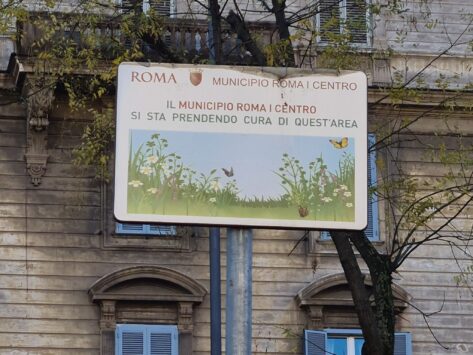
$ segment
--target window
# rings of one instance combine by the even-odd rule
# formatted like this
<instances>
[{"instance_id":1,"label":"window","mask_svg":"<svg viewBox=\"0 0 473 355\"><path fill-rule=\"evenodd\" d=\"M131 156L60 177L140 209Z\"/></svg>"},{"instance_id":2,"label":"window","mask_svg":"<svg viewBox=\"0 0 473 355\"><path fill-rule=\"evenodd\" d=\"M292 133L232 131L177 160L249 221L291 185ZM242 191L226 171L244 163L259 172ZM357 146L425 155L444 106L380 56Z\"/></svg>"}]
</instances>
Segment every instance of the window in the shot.
<instances>
[{"instance_id":1,"label":"window","mask_svg":"<svg viewBox=\"0 0 473 355\"><path fill-rule=\"evenodd\" d=\"M379 231L378 208L378 200L376 194L370 194L368 204L368 223L367 227L365 231L366 236L371 240L379 240ZM367 166L368 164L368 179L369 187L373 187L377 185L376 153L374 150L369 152ZM376 142L376 138L374 134L368 134L368 147L371 148Z\"/></svg>"},{"instance_id":2,"label":"window","mask_svg":"<svg viewBox=\"0 0 473 355\"><path fill-rule=\"evenodd\" d=\"M178 333L177 326L151 325L136 325L122 324L117 326L115 334L116 334L116 348L115 355L178 355Z\"/></svg>"},{"instance_id":3,"label":"window","mask_svg":"<svg viewBox=\"0 0 473 355\"><path fill-rule=\"evenodd\" d=\"M143 13L147 13L151 8L159 14L163 16L168 16L172 17L176 12L176 1L172 0L143 0L141 5L141 9ZM122 0L118 2L124 9L133 8L133 1L129 0Z\"/></svg>"},{"instance_id":4,"label":"window","mask_svg":"<svg viewBox=\"0 0 473 355\"><path fill-rule=\"evenodd\" d=\"M123 221L118 221L113 214L114 198L114 183L101 183L101 193L102 197L101 204L103 243L103 248L134 248L150 250L163 250L181 252L186 252L191 250L191 236L195 233L195 229L189 226L179 226L151 223L143 223ZM109 172L110 176L115 176L113 160L109 167Z\"/></svg>"},{"instance_id":5,"label":"window","mask_svg":"<svg viewBox=\"0 0 473 355\"><path fill-rule=\"evenodd\" d=\"M318 38L318 42L322 44L332 42L342 41L346 40L350 43L361 46L366 46L370 45L370 40L368 30L368 22L369 16L367 2L366 0L320 0L318 6L318 13L316 17L316 22L317 30L319 34Z\"/></svg>"},{"instance_id":6,"label":"window","mask_svg":"<svg viewBox=\"0 0 473 355\"><path fill-rule=\"evenodd\" d=\"M368 203L368 223L367 227L365 231L366 236L372 241L379 241L379 231L378 208L378 202L377 197L373 194L371 194ZM377 182L376 157L376 151L370 151L368 157L367 165L368 167L368 181L369 187L376 186ZM376 142L376 138L374 134L368 134L368 143L369 147L373 146ZM324 231L320 233L320 238L323 240L330 240L330 235L328 231Z\"/></svg>"},{"instance_id":7,"label":"window","mask_svg":"<svg viewBox=\"0 0 473 355\"><path fill-rule=\"evenodd\" d=\"M116 220L113 214L114 199L113 188L113 184L101 184L101 191L103 196L102 203L102 212L103 248L134 248L150 250L163 250L181 252L186 252L191 250L191 237L195 232L194 228L187 226L164 225L152 223L120 222ZM113 168L111 172L113 175Z\"/></svg>"},{"instance_id":8,"label":"window","mask_svg":"<svg viewBox=\"0 0 473 355\"><path fill-rule=\"evenodd\" d=\"M176 235L176 226L167 226L152 224L128 223L122 223L116 222L116 228L115 233L121 235L149 235L172 236Z\"/></svg>"},{"instance_id":9,"label":"window","mask_svg":"<svg viewBox=\"0 0 473 355\"><path fill-rule=\"evenodd\" d=\"M304 336L304 355L324 355L327 353L331 353L337 355L361 355L361 351L364 341L362 335L361 330L351 329L326 329L323 331L306 330ZM395 333L394 355L412 355L412 341L410 333Z\"/></svg>"},{"instance_id":10,"label":"window","mask_svg":"<svg viewBox=\"0 0 473 355\"><path fill-rule=\"evenodd\" d=\"M191 247L191 237L196 230L188 226L181 226L128 222L119 222L114 219L111 209L107 208L108 205L113 206L113 200L105 205L107 212L107 221L104 226L104 247L110 248L119 247L127 247L125 248L135 247L140 249L144 247L149 250L154 249L183 252L190 251Z\"/></svg>"}]
</instances>

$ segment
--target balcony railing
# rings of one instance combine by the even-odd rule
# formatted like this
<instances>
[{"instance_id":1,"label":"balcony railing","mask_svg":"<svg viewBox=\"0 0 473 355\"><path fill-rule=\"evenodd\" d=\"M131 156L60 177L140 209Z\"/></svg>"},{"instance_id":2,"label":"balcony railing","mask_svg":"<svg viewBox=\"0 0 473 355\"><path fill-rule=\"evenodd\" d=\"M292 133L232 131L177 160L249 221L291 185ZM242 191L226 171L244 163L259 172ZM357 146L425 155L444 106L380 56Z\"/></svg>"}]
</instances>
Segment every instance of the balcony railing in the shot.
<instances>
[{"instance_id":1,"label":"balcony railing","mask_svg":"<svg viewBox=\"0 0 473 355\"><path fill-rule=\"evenodd\" d=\"M165 18L162 29L161 38L169 49L185 62L190 63L204 63L209 59L208 36L208 21L202 20L175 18ZM48 41L40 46L43 30L33 21L16 23L18 33L16 45L13 45L12 36L6 36L0 39L0 71L5 70L8 64L11 52L16 52L22 64L27 65L30 56L31 65L35 60L35 54L40 49L47 52ZM245 47L226 23L222 20L222 37L223 59L224 64L241 65L254 64L251 55L246 51ZM114 48L109 44L113 42L122 46L130 45L129 41L123 34L119 22L110 20L97 23L86 31L101 37L114 40L103 41L97 50L106 53L105 57L114 58ZM368 73L370 85L389 86L391 82L390 65L388 60L373 59L368 56L360 56L360 69ZM276 43L277 31L273 22L249 22L247 26L255 41L261 45ZM79 48L84 45L83 40L83 33L74 28L74 14L55 14L56 18L64 18L64 23L69 23L69 27L55 33L53 37L60 41L69 38ZM296 47L294 50L296 65L307 68L313 68L316 64L316 54L303 47ZM144 42L141 50L147 55L143 59L154 61L169 61ZM44 20L43 24L47 24L51 14L37 12L33 14L35 18Z\"/></svg>"},{"instance_id":2,"label":"balcony railing","mask_svg":"<svg viewBox=\"0 0 473 355\"><path fill-rule=\"evenodd\" d=\"M193 62L208 58L208 22L204 20L169 18L165 19L161 37L169 49L187 61ZM245 50L244 46L226 23L222 22L222 40L223 56L226 63L231 64L241 64L251 62L251 55ZM17 45L17 53L21 56L32 56L38 48L43 32L33 21L18 23L19 39ZM256 42L263 45L271 43L276 32L274 24L269 22L248 23L249 30ZM128 40L123 36L119 23L112 21L95 24L95 28L86 30L97 35L112 38L126 46ZM72 39L77 46L81 47L81 34L73 28L68 28L54 34L58 41L65 38ZM43 13L35 13L35 17L47 20L48 15ZM73 24L73 17L69 14L55 15L62 16L66 22L69 16ZM47 48L47 44L44 44L43 50ZM105 45L101 50L106 51Z\"/></svg>"}]
</instances>

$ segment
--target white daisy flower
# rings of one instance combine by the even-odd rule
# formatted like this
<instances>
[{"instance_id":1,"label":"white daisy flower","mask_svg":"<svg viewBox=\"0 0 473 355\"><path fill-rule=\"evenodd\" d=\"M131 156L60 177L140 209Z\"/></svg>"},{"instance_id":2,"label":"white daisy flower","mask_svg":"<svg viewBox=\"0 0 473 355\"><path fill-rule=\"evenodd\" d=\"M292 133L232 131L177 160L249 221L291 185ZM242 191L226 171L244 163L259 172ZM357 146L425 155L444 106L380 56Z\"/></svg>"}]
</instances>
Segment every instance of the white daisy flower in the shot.
<instances>
[{"instance_id":1,"label":"white daisy flower","mask_svg":"<svg viewBox=\"0 0 473 355\"><path fill-rule=\"evenodd\" d=\"M152 173L152 168L148 166L144 166L140 168L140 172L145 175L151 175Z\"/></svg>"},{"instance_id":2,"label":"white daisy flower","mask_svg":"<svg viewBox=\"0 0 473 355\"><path fill-rule=\"evenodd\" d=\"M218 180L214 180L210 182L210 186L214 191L218 191L220 188Z\"/></svg>"},{"instance_id":3,"label":"white daisy flower","mask_svg":"<svg viewBox=\"0 0 473 355\"><path fill-rule=\"evenodd\" d=\"M133 180L129 182L128 185L132 185L131 186L136 188L141 186L144 184L141 181L137 180Z\"/></svg>"},{"instance_id":4,"label":"white daisy flower","mask_svg":"<svg viewBox=\"0 0 473 355\"><path fill-rule=\"evenodd\" d=\"M147 158L147 162L150 164L154 164L158 162L158 160L159 160L157 156L153 155L152 156L148 156Z\"/></svg>"}]
</instances>

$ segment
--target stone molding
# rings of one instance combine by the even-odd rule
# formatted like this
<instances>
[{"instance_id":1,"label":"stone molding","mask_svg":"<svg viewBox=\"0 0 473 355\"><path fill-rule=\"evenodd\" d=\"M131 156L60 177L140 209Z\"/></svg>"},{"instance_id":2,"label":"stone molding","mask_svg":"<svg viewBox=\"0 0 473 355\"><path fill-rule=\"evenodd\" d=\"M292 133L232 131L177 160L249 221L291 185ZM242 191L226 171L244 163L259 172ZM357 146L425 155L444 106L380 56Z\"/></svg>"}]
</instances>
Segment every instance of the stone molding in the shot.
<instances>
[{"instance_id":1,"label":"stone molding","mask_svg":"<svg viewBox=\"0 0 473 355\"><path fill-rule=\"evenodd\" d=\"M178 323L179 331L182 332L192 332L193 330L193 303L191 302L179 302L178 305Z\"/></svg>"},{"instance_id":2,"label":"stone molding","mask_svg":"<svg viewBox=\"0 0 473 355\"><path fill-rule=\"evenodd\" d=\"M132 320L141 323L150 324L149 312L153 309L165 309L165 314L154 313L156 317L152 319L150 323L163 324L177 324L179 332L179 354L186 355L192 355L193 323L193 309L195 305L202 302L207 290L198 282L186 275L172 269L156 266L137 266L118 270L104 276L95 282L89 289L89 294L93 302L99 303L100 309L100 322L101 344L100 355L113 355L115 347L115 335L116 324L130 319L121 318L120 314L125 310ZM175 317L168 318L171 312L175 312ZM130 304L134 305L131 309Z\"/></svg>"},{"instance_id":3,"label":"stone molding","mask_svg":"<svg viewBox=\"0 0 473 355\"><path fill-rule=\"evenodd\" d=\"M344 273L338 273L324 276L314 281L300 290L296 296L296 301L299 306L307 311L310 329L320 329L325 327L325 319L326 313L330 308L339 307L344 307L353 308L354 305ZM406 308L410 301L411 297L404 288L394 283L392 285L394 299L395 313L397 314L401 312ZM365 287L372 288L372 282L369 275L365 275ZM340 293L340 289L345 290L344 296Z\"/></svg>"},{"instance_id":4,"label":"stone molding","mask_svg":"<svg viewBox=\"0 0 473 355\"><path fill-rule=\"evenodd\" d=\"M388 87L392 85L392 80L393 82L391 71L391 66L389 58L374 58L373 61L373 70L372 77L373 75L372 85L384 87Z\"/></svg>"},{"instance_id":5,"label":"stone molding","mask_svg":"<svg viewBox=\"0 0 473 355\"><path fill-rule=\"evenodd\" d=\"M182 302L201 303L208 291L201 284L184 274L168 268L155 266L137 266L119 270L104 276L95 282L89 289L89 294L93 301L105 300L136 301L151 301ZM112 288L117 285L122 284L126 287L126 283L138 279L142 279L164 281L177 286L184 291L180 293L174 293L160 292L152 295L148 294L133 294L125 292L111 292Z\"/></svg>"},{"instance_id":6,"label":"stone molding","mask_svg":"<svg viewBox=\"0 0 473 355\"><path fill-rule=\"evenodd\" d=\"M49 121L49 114L54 98L55 83L49 79L43 77L40 78L34 77L27 77L23 90L23 96L25 99L27 107L26 127L27 141L27 148L25 156L27 171L31 177L31 181L34 186L40 186L42 177L45 173L47 168L47 162L49 155L47 151L47 144Z\"/></svg>"},{"instance_id":7,"label":"stone molding","mask_svg":"<svg viewBox=\"0 0 473 355\"><path fill-rule=\"evenodd\" d=\"M348 290L348 285L344 274L341 273L324 276L314 281L299 291L296 297L299 306L312 305L330 305L353 306L353 300L350 298L349 300L324 297L324 300L318 300L317 297L322 291L328 291L332 288L345 285ZM405 289L394 283L392 284L394 299L395 297L395 306L399 308L405 308L410 301L411 297ZM372 287L371 277L369 275L365 275L365 286Z\"/></svg>"},{"instance_id":8,"label":"stone molding","mask_svg":"<svg viewBox=\"0 0 473 355\"><path fill-rule=\"evenodd\" d=\"M115 329L116 327L116 319L115 315L116 307L116 301L104 300L102 300L100 304L101 308L100 330L101 329Z\"/></svg>"}]
</instances>

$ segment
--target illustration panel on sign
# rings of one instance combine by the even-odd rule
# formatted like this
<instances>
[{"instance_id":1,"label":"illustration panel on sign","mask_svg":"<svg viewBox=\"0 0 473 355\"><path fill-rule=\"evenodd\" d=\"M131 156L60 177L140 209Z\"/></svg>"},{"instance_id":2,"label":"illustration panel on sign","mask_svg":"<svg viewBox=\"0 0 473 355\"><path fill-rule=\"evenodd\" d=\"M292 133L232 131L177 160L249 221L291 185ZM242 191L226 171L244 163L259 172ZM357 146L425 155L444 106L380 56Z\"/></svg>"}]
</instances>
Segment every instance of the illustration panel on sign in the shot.
<instances>
[{"instance_id":1,"label":"illustration panel on sign","mask_svg":"<svg viewBox=\"0 0 473 355\"><path fill-rule=\"evenodd\" d=\"M156 131L133 129L130 133L129 141L127 195L127 213L143 215L225 217L260 219L301 220L351 222L355 220L355 141L352 137L282 136L258 134L172 131Z\"/></svg>"}]
</instances>

